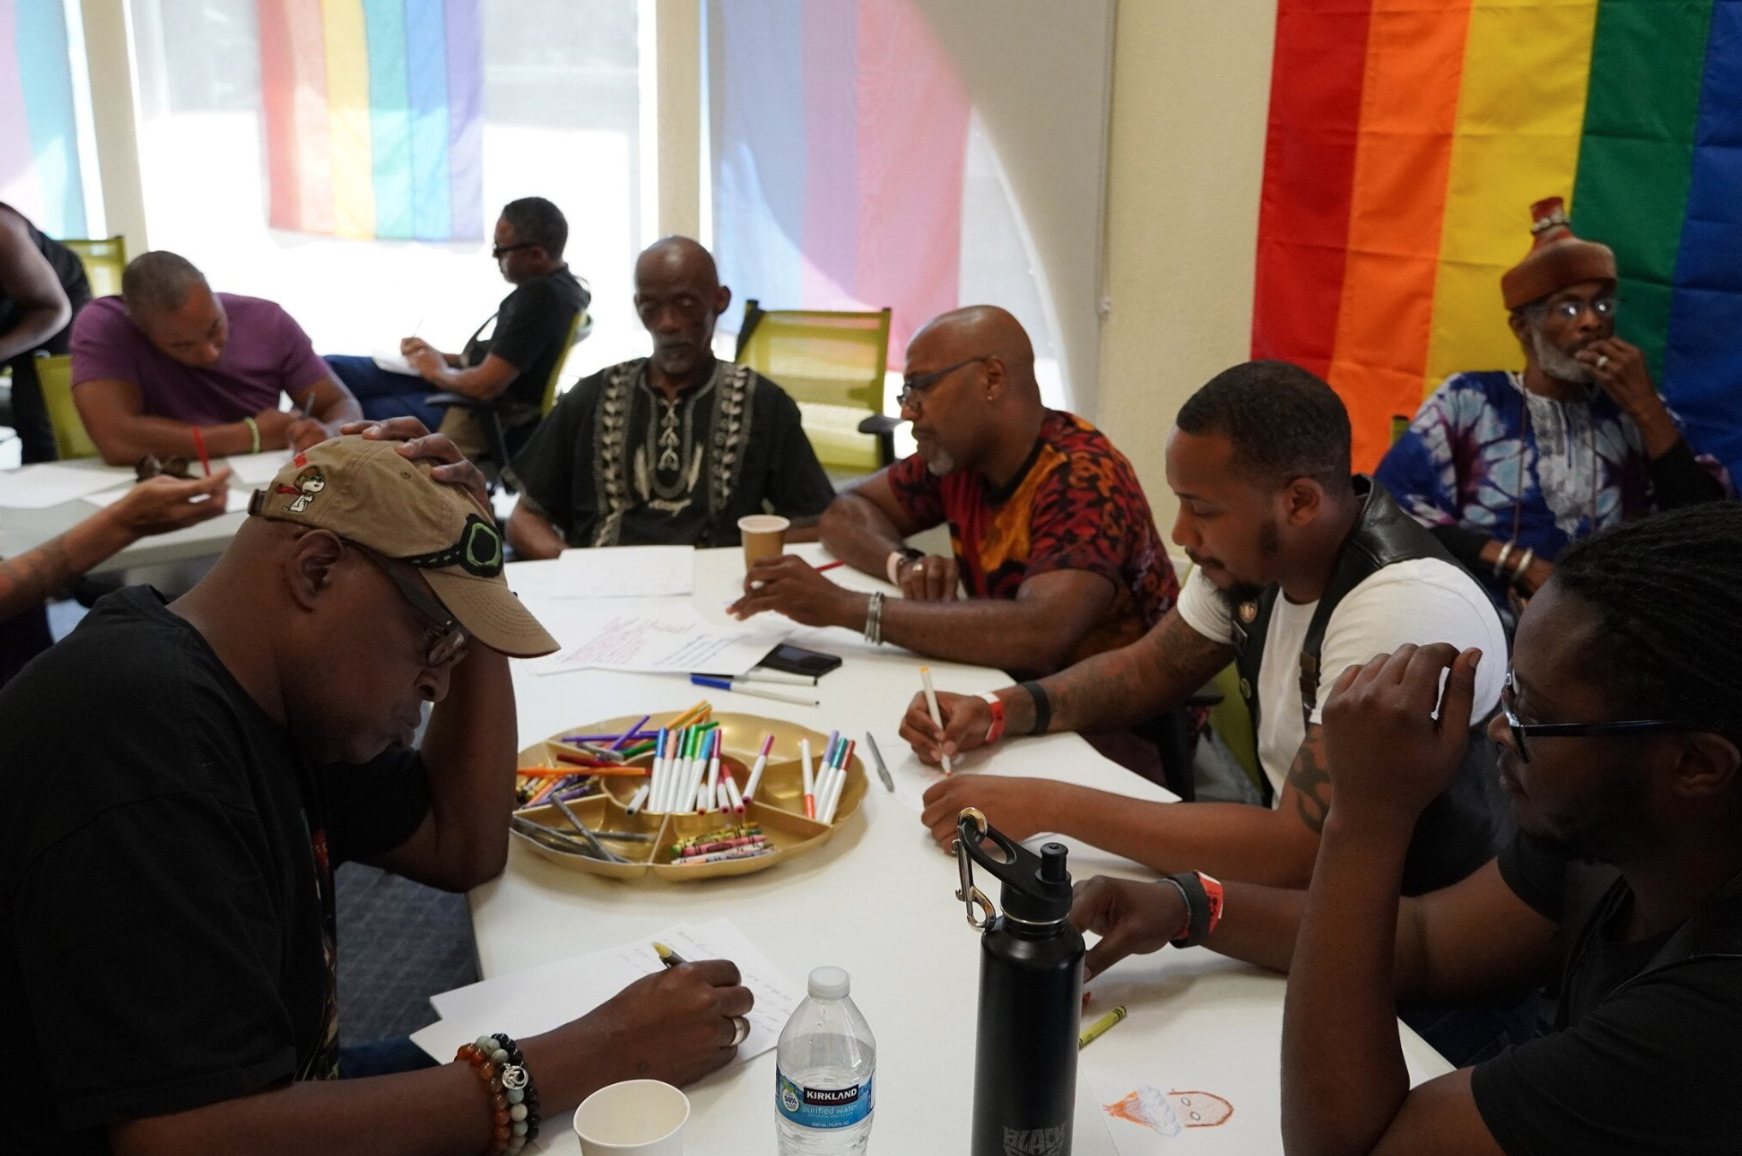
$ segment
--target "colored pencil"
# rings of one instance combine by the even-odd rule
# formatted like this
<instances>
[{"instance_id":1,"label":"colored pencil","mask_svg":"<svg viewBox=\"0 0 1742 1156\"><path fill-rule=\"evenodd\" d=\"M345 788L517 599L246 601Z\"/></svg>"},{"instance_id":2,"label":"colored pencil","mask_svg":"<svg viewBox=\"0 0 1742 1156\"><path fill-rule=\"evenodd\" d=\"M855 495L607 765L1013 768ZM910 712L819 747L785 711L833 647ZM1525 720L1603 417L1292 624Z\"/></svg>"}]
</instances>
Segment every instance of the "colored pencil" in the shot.
<instances>
[{"instance_id":1,"label":"colored pencil","mask_svg":"<svg viewBox=\"0 0 1742 1156\"><path fill-rule=\"evenodd\" d=\"M206 478L211 478L211 467L205 443L201 429L197 426L190 426L193 441Z\"/></svg>"},{"instance_id":2,"label":"colored pencil","mask_svg":"<svg viewBox=\"0 0 1742 1156\"><path fill-rule=\"evenodd\" d=\"M647 777L650 773L648 768L609 766L589 766L580 771L567 767L534 766L517 768L516 774L532 778L610 776Z\"/></svg>"}]
</instances>

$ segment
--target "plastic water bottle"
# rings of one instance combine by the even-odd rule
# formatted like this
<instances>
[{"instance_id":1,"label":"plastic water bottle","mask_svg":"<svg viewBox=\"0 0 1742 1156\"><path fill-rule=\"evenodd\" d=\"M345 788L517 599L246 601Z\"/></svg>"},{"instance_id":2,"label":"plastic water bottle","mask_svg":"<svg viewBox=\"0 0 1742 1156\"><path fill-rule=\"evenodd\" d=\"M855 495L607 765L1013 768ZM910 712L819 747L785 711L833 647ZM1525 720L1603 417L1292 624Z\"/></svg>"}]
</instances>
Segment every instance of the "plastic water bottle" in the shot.
<instances>
[{"instance_id":1,"label":"plastic water bottle","mask_svg":"<svg viewBox=\"0 0 1742 1156\"><path fill-rule=\"evenodd\" d=\"M795 1011L779 1037L776 1098L779 1156L856 1156L866 1151L874 1107L875 1041L865 1019L849 997L850 977L842 968L824 966L810 972L807 997Z\"/></svg>"}]
</instances>

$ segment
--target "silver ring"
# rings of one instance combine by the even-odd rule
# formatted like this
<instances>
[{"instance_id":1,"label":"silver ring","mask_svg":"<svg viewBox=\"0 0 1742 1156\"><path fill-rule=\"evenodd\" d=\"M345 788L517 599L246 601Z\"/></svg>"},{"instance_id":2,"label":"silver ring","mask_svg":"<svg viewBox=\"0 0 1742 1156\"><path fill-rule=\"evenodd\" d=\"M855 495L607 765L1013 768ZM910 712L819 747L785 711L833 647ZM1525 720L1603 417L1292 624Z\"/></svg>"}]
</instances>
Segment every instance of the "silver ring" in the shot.
<instances>
[{"instance_id":1,"label":"silver ring","mask_svg":"<svg viewBox=\"0 0 1742 1156\"><path fill-rule=\"evenodd\" d=\"M1600 370L1606 369L1610 359L1607 355L1600 354L1596 364L1597 368Z\"/></svg>"},{"instance_id":2,"label":"silver ring","mask_svg":"<svg viewBox=\"0 0 1742 1156\"><path fill-rule=\"evenodd\" d=\"M735 1048L743 1043L747 1038L750 1032L750 1024L747 1018L742 1016L734 1016L730 1018L734 1028L733 1036L728 1046Z\"/></svg>"}]
</instances>

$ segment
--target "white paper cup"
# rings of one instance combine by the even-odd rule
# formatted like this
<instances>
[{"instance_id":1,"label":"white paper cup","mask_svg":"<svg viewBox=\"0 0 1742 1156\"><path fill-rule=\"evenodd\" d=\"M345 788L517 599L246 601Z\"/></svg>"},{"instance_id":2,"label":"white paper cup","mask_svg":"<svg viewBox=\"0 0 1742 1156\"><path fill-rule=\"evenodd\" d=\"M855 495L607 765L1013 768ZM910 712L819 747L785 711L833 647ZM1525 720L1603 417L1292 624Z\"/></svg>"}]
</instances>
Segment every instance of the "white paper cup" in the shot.
<instances>
[{"instance_id":1,"label":"white paper cup","mask_svg":"<svg viewBox=\"0 0 1742 1156\"><path fill-rule=\"evenodd\" d=\"M785 535L790 527L790 520L780 515L761 514L744 516L737 523L741 534L747 570L761 559L776 557L783 553Z\"/></svg>"},{"instance_id":2,"label":"white paper cup","mask_svg":"<svg viewBox=\"0 0 1742 1156\"><path fill-rule=\"evenodd\" d=\"M680 1090L659 1080L643 1079L615 1083L593 1093L576 1109L573 1126L579 1138L583 1156L682 1156L682 1132L690 1112L689 1100Z\"/></svg>"}]
</instances>

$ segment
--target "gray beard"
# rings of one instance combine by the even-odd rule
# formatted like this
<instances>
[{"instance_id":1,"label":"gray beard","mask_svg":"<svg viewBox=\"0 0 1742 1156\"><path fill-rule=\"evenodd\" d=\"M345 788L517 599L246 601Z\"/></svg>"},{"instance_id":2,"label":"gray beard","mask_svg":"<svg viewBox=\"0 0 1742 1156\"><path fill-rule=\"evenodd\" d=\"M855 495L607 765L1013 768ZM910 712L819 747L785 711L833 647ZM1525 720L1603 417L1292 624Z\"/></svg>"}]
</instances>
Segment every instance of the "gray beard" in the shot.
<instances>
[{"instance_id":1,"label":"gray beard","mask_svg":"<svg viewBox=\"0 0 1742 1156\"><path fill-rule=\"evenodd\" d=\"M924 459L928 472L935 477L944 477L954 472L956 468L953 458L942 450L935 450L932 457Z\"/></svg>"},{"instance_id":2,"label":"gray beard","mask_svg":"<svg viewBox=\"0 0 1742 1156\"><path fill-rule=\"evenodd\" d=\"M1532 328L1532 341L1538 364L1545 374L1557 380L1581 384L1589 384L1595 380L1590 368L1571 355L1565 353L1548 341L1539 329Z\"/></svg>"}]
</instances>

